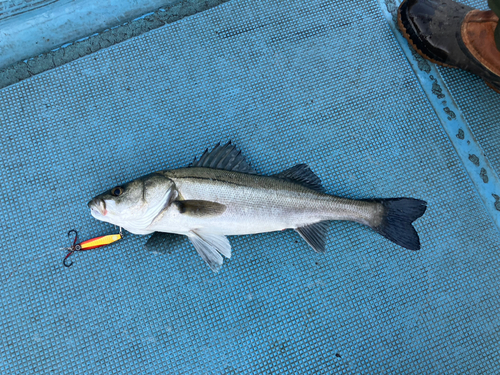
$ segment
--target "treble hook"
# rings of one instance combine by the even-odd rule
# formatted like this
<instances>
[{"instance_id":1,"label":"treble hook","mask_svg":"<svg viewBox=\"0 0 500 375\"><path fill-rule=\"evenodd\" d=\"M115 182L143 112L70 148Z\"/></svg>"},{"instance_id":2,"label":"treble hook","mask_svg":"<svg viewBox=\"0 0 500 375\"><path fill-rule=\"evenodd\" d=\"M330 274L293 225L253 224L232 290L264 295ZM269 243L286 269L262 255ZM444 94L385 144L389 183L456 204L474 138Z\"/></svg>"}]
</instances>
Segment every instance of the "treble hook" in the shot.
<instances>
[{"instance_id":1,"label":"treble hook","mask_svg":"<svg viewBox=\"0 0 500 375\"><path fill-rule=\"evenodd\" d=\"M73 229L68 232L68 236L69 238L72 232L73 234L74 232L75 236L72 247L66 248L67 251L68 249L68 253L66 256L63 260L63 265L66 267L71 267L73 264L72 260L71 263L67 263L67 259L76 251L77 251L81 250L81 246L77 243L78 236L78 232L74 229Z\"/></svg>"}]
</instances>

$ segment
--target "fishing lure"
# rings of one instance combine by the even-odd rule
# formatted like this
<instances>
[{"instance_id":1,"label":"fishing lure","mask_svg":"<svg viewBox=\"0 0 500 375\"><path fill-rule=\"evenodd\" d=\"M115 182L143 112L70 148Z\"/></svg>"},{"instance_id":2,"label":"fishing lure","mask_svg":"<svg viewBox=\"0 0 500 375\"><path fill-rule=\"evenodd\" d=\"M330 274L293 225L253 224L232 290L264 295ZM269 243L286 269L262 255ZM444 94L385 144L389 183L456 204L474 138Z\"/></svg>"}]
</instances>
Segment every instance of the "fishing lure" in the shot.
<instances>
[{"instance_id":1,"label":"fishing lure","mask_svg":"<svg viewBox=\"0 0 500 375\"><path fill-rule=\"evenodd\" d=\"M63 266L70 267L74 262L68 263L67 259L75 252L85 251L105 246L113 243L123 238L122 232L120 227L120 233L116 234L102 236L94 238L84 241L80 243L77 243L78 237L78 232L73 229L68 232L68 236L69 238L73 232L75 234L73 245L69 247L63 249L68 251L68 253L65 257L63 261Z\"/></svg>"}]
</instances>

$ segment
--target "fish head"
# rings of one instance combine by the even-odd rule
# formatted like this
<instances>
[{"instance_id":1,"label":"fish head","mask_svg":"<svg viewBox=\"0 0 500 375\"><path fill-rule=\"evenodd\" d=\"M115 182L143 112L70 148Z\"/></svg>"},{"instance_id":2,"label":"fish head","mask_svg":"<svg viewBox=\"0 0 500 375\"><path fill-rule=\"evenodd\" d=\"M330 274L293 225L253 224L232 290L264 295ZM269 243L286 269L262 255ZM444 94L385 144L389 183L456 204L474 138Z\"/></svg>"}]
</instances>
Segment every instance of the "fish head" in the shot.
<instances>
[{"instance_id":1,"label":"fish head","mask_svg":"<svg viewBox=\"0 0 500 375\"><path fill-rule=\"evenodd\" d=\"M155 218L170 202L175 193L174 183L161 173L156 173L139 178L123 185L117 186L94 198L88 203L92 216L97 219L123 228L134 234L148 234L153 231L146 229Z\"/></svg>"}]
</instances>

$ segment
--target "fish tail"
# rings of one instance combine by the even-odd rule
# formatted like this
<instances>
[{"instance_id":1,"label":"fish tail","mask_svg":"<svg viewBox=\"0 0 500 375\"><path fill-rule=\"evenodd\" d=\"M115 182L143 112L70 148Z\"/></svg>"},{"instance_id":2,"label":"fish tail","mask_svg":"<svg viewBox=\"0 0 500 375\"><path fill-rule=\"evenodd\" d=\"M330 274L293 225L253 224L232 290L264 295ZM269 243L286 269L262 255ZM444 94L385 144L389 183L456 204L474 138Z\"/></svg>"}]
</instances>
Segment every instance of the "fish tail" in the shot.
<instances>
[{"instance_id":1,"label":"fish tail","mask_svg":"<svg viewBox=\"0 0 500 375\"><path fill-rule=\"evenodd\" d=\"M425 213L427 202L418 199L408 198L395 198L391 199L380 199L375 201L383 206L380 220L377 220L377 224L371 226L371 228L386 238L398 245L411 250L420 250L420 239L415 229L411 224Z\"/></svg>"}]
</instances>

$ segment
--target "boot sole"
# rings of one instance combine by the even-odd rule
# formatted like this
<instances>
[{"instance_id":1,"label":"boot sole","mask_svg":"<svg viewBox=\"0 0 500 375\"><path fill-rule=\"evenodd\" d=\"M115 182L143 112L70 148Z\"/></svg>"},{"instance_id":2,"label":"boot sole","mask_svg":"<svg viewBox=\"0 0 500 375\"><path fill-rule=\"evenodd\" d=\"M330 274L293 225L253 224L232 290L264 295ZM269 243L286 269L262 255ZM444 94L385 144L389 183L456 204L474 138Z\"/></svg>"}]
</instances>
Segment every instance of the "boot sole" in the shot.
<instances>
[{"instance_id":1,"label":"boot sole","mask_svg":"<svg viewBox=\"0 0 500 375\"><path fill-rule=\"evenodd\" d=\"M401 11L403 6L407 3L408 0L404 0L401 4L398 9L398 16L397 18L398 22L398 26L402 34L415 51L422 57L427 60L432 62L433 63L441 66L453 68L457 68L458 70L458 67L443 63L436 60L428 56L418 48L411 38L407 30L402 21Z\"/></svg>"}]
</instances>

